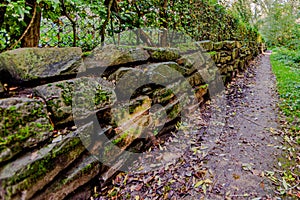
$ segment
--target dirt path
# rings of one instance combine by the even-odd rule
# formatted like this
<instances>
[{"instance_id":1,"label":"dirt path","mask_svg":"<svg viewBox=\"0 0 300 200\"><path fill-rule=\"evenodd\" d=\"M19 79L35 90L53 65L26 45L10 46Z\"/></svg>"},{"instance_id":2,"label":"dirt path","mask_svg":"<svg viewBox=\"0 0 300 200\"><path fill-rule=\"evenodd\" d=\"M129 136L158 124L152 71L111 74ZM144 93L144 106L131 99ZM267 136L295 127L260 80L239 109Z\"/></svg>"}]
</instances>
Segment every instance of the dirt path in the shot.
<instances>
[{"instance_id":1,"label":"dirt path","mask_svg":"<svg viewBox=\"0 0 300 200\"><path fill-rule=\"evenodd\" d=\"M167 165L159 167L152 171L144 173L131 172L119 174L113 181L113 185L102 189L99 199L109 199L113 197L119 199L216 199L251 199L257 197L262 197L262 199L275 198L274 187L267 177L268 171L272 171L277 164L277 158L280 153L275 147L280 144L280 139L276 135L276 107L277 97L275 91L275 78L271 71L269 54L268 53L255 60L254 64L244 73L240 75L227 87L225 100L226 104L223 109L217 109L213 101L191 117L193 121L193 127L189 127L187 136L191 142L182 156L175 161ZM219 110L221 116L224 122L214 121L213 115L215 110ZM162 146L151 149L152 158L159 159L154 153ZM169 149L167 142L162 145ZM215 129L209 124L217 124ZM148 163L141 158L140 163Z\"/></svg>"},{"instance_id":2,"label":"dirt path","mask_svg":"<svg viewBox=\"0 0 300 200\"><path fill-rule=\"evenodd\" d=\"M275 135L277 126L276 119L276 105L277 99L276 92L275 78L271 71L269 54L267 53L261 58L261 62L256 69L249 69L244 78L238 80L231 85L232 89L227 92L237 89L241 91L238 96L233 92L228 98L230 107L227 112L227 125L219 140L219 144L211 151L206 164L207 168L211 169L213 174L214 184L212 192L208 195L208 199L223 199L225 196L230 197L260 197L275 196L273 191L274 189L266 177L266 171L272 171L277 163L277 158L280 152L276 148L279 144L280 138Z\"/></svg>"}]
</instances>

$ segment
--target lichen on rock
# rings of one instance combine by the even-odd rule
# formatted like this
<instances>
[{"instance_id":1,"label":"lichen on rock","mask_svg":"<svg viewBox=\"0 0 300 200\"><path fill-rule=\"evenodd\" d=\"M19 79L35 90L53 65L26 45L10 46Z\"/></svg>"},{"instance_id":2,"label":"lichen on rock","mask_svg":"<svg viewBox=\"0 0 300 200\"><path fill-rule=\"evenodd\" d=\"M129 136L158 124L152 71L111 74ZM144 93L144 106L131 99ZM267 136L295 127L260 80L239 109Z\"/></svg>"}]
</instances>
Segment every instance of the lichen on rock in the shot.
<instances>
[{"instance_id":1,"label":"lichen on rock","mask_svg":"<svg viewBox=\"0 0 300 200\"><path fill-rule=\"evenodd\" d=\"M29 81L37 79L48 78L64 75L68 75L80 73L85 71L85 67L83 64L81 56L82 52L80 48L75 48L71 47L69 48L21 48L14 50L4 52L0 54L0 68L4 72L10 74L13 79L19 81Z\"/></svg>"}]
</instances>

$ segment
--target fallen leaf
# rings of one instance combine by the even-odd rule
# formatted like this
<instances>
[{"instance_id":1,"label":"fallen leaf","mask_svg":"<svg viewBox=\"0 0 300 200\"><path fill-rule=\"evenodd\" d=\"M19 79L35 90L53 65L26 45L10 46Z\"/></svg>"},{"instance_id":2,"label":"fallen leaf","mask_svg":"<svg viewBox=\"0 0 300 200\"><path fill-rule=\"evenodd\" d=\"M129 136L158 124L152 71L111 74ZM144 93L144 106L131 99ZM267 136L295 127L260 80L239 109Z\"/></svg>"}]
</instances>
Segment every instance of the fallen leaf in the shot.
<instances>
[{"instance_id":1,"label":"fallen leaf","mask_svg":"<svg viewBox=\"0 0 300 200\"><path fill-rule=\"evenodd\" d=\"M194 185L194 188L196 188L202 185L204 182L203 180L199 181Z\"/></svg>"},{"instance_id":2,"label":"fallen leaf","mask_svg":"<svg viewBox=\"0 0 300 200\"><path fill-rule=\"evenodd\" d=\"M234 173L233 175L232 175L235 180L236 180L240 178L240 175Z\"/></svg>"},{"instance_id":3,"label":"fallen leaf","mask_svg":"<svg viewBox=\"0 0 300 200\"><path fill-rule=\"evenodd\" d=\"M264 183L262 182L261 181L260 186L263 190L265 187Z\"/></svg>"},{"instance_id":4,"label":"fallen leaf","mask_svg":"<svg viewBox=\"0 0 300 200\"><path fill-rule=\"evenodd\" d=\"M284 178L282 178L282 183L286 191L287 189L288 191L288 186Z\"/></svg>"},{"instance_id":5,"label":"fallen leaf","mask_svg":"<svg viewBox=\"0 0 300 200\"><path fill-rule=\"evenodd\" d=\"M204 183L208 184L212 184L213 183L210 179L206 179L205 181L204 179Z\"/></svg>"},{"instance_id":6,"label":"fallen leaf","mask_svg":"<svg viewBox=\"0 0 300 200\"><path fill-rule=\"evenodd\" d=\"M203 192L206 194L207 187L206 184L203 184L202 187Z\"/></svg>"},{"instance_id":7,"label":"fallen leaf","mask_svg":"<svg viewBox=\"0 0 300 200\"><path fill-rule=\"evenodd\" d=\"M135 186L134 190L137 191L139 191L143 186L143 184L137 184L139 185Z\"/></svg>"},{"instance_id":8,"label":"fallen leaf","mask_svg":"<svg viewBox=\"0 0 300 200\"><path fill-rule=\"evenodd\" d=\"M251 165L247 163L243 163L242 165L242 169L246 171L251 171L252 167Z\"/></svg>"}]
</instances>

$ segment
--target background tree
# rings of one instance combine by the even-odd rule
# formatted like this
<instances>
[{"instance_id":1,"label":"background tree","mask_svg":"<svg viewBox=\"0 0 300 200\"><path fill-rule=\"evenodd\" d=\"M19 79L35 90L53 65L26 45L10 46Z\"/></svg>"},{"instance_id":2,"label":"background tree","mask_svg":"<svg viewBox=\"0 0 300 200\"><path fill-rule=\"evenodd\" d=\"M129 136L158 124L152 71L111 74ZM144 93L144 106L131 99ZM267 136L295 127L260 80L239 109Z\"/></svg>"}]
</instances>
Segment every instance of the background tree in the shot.
<instances>
[{"instance_id":1,"label":"background tree","mask_svg":"<svg viewBox=\"0 0 300 200\"><path fill-rule=\"evenodd\" d=\"M23 33L23 37L21 41L21 47L37 47L39 43L40 35L40 31L41 13L41 9L37 3L37 1L35 0L26 0L25 2L25 6L31 7L29 13L26 13L24 17L24 21L27 26L25 30L26 32L27 33Z\"/></svg>"},{"instance_id":2,"label":"background tree","mask_svg":"<svg viewBox=\"0 0 300 200\"><path fill-rule=\"evenodd\" d=\"M249 13L243 12L242 7L251 5L241 0L233 13L225 6L220 5L217 0L146 0L142 1L132 0L26 0L0 0L0 8L2 11L0 17L0 43L2 51L11 47L15 48L23 46L55 46L59 47L70 46L80 46L84 51L88 51L96 47L101 43L118 43L122 37L126 37L133 38L130 34L123 36L120 33L127 30L133 30L137 36L132 40L132 44L144 43L150 46L168 46L171 41L176 42L176 40L185 40L184 34L196 40L211 40L215 41L228 40L256 40L258 35L257 30L248 23L249 18ZM159 30L153 33L153 29ZM183 33L179 37L178 32Z\"/></svg>"}]
</instances>

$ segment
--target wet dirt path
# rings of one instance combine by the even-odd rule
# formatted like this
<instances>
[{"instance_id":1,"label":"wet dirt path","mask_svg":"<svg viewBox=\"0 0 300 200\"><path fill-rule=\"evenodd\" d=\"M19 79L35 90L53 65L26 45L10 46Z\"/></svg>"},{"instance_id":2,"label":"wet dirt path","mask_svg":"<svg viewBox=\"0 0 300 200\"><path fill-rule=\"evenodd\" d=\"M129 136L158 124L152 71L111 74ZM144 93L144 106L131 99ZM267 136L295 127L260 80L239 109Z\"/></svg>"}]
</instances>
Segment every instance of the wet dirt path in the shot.
<instances>
[{"instance_id":1,"label":"wet dirt path","mask_svg":"<svg viewBox=\"0 0 300 200\"><path fill-rule=\"evenodd\" d=\"M276 122L276 104L277 102L275 78L271 71L269 52L262 57L256 69L250 69L245 73L245 77L232 83L232 90L238 89L241 95L227 95L229 107L227 111L227 124L223 132L218 141L218 145L210 152L205 166L212 170L214 183L213 190L207 195L208 199L218 199L231 198L235 199L261 197L274 197L274 187L266 177L268 171L272 171L277 164L277 157L280 156L280 151L275 147L280 145L280 138L275 135L278 125ZM228 93L233 92L229 89Z\"/></svg>"},{"instance_id":2,"label":"wet dirt path","mask_svg":"<svg viewBox=\"0 0 300 200\"><path fill-rule=\"evenodd\" d=\"M281 152L275 147L280 145L280 137L275 134L277 126L276 119L276 106L277 100L275 78L271 71L269 52L258 57L245 72L238 75L226 88L224 99L226 104L221 104L221 109L212 101L207 103L201 110L197 111L191 116L190 127L185 127L186 151L167 165L157 166L152 170L145 172L128 172L117 175L108 186L99 191L96 199L206 199L210 200L221 199L275 199L274 187L267 177L268 171L272 171L278 164L277 158ZM151 167L154 159L156 163L162 160L172 160L172 155L157 155L158 150L164 148L172 152L172 145L175 140L182 142L180 138L173 137L168 141L151 149L150 154L141 158L133 168L138 169L141 164ZM220 115L216 118L212 115Z\"/></svg>"}]
</instances>

